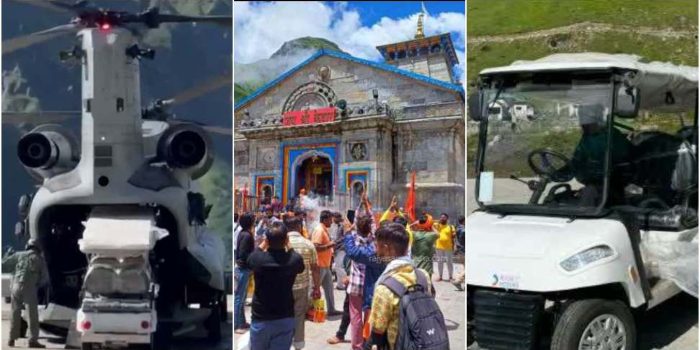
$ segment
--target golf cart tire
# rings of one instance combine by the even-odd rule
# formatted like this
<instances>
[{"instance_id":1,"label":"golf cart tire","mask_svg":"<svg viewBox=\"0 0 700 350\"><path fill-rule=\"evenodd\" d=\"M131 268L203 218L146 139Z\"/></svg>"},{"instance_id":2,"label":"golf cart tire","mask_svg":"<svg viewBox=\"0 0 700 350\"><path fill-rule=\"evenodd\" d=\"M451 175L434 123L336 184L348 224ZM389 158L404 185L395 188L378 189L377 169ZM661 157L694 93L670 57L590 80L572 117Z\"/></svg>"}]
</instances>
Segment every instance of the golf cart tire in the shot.
<instances>
[{"instance_id":1,"label":"golf cart tire","mask_svg":"<svg viewBox=\"0 0 700 350\"><path fill-rule=\"evenodd\" d=\"M616 316L623 324L625 328L627 343L625 349L636 349L636 344L637 336L634 318L629 308L621 301L601 299L585 299L575 301L569 304L564 310L559 318L554 331L551 342L551 350L569 350L578 349L579 343L585 329L595 318L604 314L610 314Z\"/></svg>"},{"instance_id":2,"label":"golf cart tire","mask_svg":"<svg viewBox=\"0 0 700 350\"><path fill-rule=\"evenodd\" d=\"M91 350L95 349L94 343L82 343L81 345L81 349L84 350Z\"/></svg>"}]
</instances>

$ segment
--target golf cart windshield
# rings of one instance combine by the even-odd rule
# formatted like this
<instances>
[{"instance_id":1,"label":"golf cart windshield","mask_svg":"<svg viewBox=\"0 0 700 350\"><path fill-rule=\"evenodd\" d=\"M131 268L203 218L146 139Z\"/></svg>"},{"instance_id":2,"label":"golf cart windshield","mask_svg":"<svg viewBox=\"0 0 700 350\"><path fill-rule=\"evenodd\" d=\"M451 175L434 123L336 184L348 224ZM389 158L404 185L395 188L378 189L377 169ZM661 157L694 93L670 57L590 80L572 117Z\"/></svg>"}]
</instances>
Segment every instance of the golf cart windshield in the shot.
<instances>
[{"instance_id":1,"label":"golf cart windshield","mask_svg":"<svg viewBox=\"0 0 700 350\"><path fill-rule=\"evenodd\" d=\"M625 136L618 128L608 129L611 112L612 83L610 73L563 74L550 72L534 74L508 74L484 78L482 86L482 116L486 117L480 132L480 145L483 149L482 164L477 191L479 202L494 209L505 208L513 212L538 208L549 213L554 212L575 215L596 210L605 200L608 172L606 168L606 157L609 147L612 151L613 162L622 167L629 149Z\"/></svg>"},{"instance_id":2,"label":"golf cart windshield","mask_svg":"<svg viewBox=\"0 0 700 350\"><path fill-rule=\"evenodd\" d=\"M695 213L697 209L697 128L697 82L682 75L610 68L612 69L526 72L491 72L481 75L478 116L478 150L476 155L475 190L477 201L486 210L507 214L536 214L571 216L601 216L615 208L633 208L644 211L653 210Z\"/></svg>"}]
</instances>

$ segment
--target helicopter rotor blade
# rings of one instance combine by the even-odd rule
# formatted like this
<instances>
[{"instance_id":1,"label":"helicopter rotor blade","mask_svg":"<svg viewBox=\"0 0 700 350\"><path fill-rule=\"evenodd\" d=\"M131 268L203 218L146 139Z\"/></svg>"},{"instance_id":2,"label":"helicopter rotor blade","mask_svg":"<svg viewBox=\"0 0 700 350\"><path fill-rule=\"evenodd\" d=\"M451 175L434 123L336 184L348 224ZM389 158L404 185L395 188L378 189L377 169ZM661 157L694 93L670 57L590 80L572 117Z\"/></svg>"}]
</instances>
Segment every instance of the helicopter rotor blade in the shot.
<instances>
[{"instance_id":1,"label":"helicopter rotor blade","mask_svg":"<svg viewBox=\"0 0 700 350\"><path fill-rule=\"evenodd\" d=\"M146 10L137 14L123 14L120 18L121 22L126 23L141 23L150 28L158 28L160 24L164 23L203 22L207 22L232 27L232 16L192 16L173 14L161 14L159 7L153 6Z\"/></svg>"},{"instance_id":2,"label":"helicopter rotor blade","mask_svg":"<svg viewBox=\"0 0 700 350\"><path fill-rule=\"evenodd\" d=\"M222 136L231 136L233 135L233 131L231 128L227 128L218 126L210 126L206 125L208 126L202 126L202 128L210 133Z\"/></svg>"},{"instance_id":3,"label":"helicopter rotor blade","mask_svg":"<svg viewBox=\"0 0 700 350\"><path fill-rule=\"evenodd\" d=\"M160 14L158 19L160 23L171 23L194 22L205 22L212 23L224 26L232 26L232 16L190 16L184 15L164 14Z\"/></svg>"},{"instance_id":4,"label":"helicopter rotor blade","mask_svg":"<svg viewBox=\"0 0 700 350\"><path fill-rule=\"evenodd\" d=\"M67 3L57 0L44 0L47 2L56 7L64 10L73 12L77 12L88 7L89 3L87 0L82 0L74 2L76 3L71 4Z\"/></svg>"},{"instance_id":5,"label":"helicopter rotor blade","mask_svg":"<svg viewBox=\"0 0 700 350\"><path fill-rule=\"evenodd\" d=\"M66 7L72 6L62 2L57 1L35 0L10 0L19 3L20 3L51 10L58 12L72 12L72 9Z\"/></svg>"},{"instance_id":6,"label":"helicopter rotor blade","mask_svg":"<svg viewBox=\"0 0 700 350\"><path fill-rule=\"evenodd\" d=\"M194 124L200 127L206 131L212 134L222 136L233 136L233 129L220 126L207 125L200 122L189 119L177 119L168 119L168 123L175 125L188 123Z\"/></svg>"},{"instance_id":7,"label":"helicopter rotor blade","mask_svg":"<svg viewBox=\"0 0 700 350\"><path fill-rule=\"evenodd\" d=\"M67 24L58 26L45 30L13 38L2 42L2 54L8 54L21 49L64 35L70 33L75 33L81 28L75 24Z\"/></svg>"},{"instance_id":8,"label":"helicopter rotor blade","mask_svg":"<svg viewBox=\"0 0 700 350\"><path fill-rule=\"evenodd\" d=\"M9 124L17 125L28 124L32 124L34 125L52 123L58 123L69 120L79 118L81 115L81 111L41 111L37 112L2 112L2 124Z\"/></svg>"},{"instance_id":9,"label":"helicopter rotor blade","mask_svg":"<svg viewBox=\"0 0 700 350\"><path fill-rule=\"evenodd\" d=\"M170 99L174 101L170 104L175 105L180 105L190 101L208 93L219 89L226 86L231 86L232 79L230 71L208 80L194 87L181 92Z\"/></svg>"}]
</instances>

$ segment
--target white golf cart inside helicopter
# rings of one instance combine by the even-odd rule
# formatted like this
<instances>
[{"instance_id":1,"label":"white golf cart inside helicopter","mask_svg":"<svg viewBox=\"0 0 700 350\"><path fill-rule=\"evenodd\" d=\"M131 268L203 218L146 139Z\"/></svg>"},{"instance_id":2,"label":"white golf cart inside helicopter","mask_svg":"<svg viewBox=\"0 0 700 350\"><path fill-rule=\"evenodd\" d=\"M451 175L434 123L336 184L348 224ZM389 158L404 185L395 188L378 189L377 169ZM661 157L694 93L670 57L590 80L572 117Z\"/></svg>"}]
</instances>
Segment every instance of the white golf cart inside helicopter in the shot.
<instances>
[{"instance_id":1,"label":"white golf cart inside helicopter","mask_svg":"<svg viewBox=\"0 0 700 350\"><path fill-rule=\"evenodd\" d=\"M470 333L482 349L535 349L550 344L552 350L591 349L636 350L635 314L654 307L683 291L698 297L697 100L697 68L661 63L642 63L637 56L585 53L552 55L536 61L519 61L509 66L487 69L480 73L478 95L470 96L470 117L480 123L475 168L475 193L480 208L467 219L467 256L468 318ZM534 107L535 117L515 128L488 118L490 102L513 97Z\"/></svg>"}]
</instances>

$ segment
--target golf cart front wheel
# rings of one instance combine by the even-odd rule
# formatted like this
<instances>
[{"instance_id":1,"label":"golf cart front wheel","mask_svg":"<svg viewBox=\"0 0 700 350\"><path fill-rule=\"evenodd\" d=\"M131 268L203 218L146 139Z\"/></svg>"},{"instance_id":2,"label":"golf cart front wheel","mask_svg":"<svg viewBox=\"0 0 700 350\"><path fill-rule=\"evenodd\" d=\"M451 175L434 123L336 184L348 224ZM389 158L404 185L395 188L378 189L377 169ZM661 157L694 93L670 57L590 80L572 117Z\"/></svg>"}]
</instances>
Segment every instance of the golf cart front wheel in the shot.
<instances>
[{"instance_id":1,"label":"golf cart front wheel","mask_svg":"<svg viewBox=\"0 0 700 350\"><path fill-rule=\"evenodd\" d=\"M575 349L579 350L592 349L630 350L636 349L636 331L634 319L632 314L626 305L619 301L598 299L577 300L566 307L558 321L552 338L551 350L566 350Z\"/></svg>"}]
</instances>

